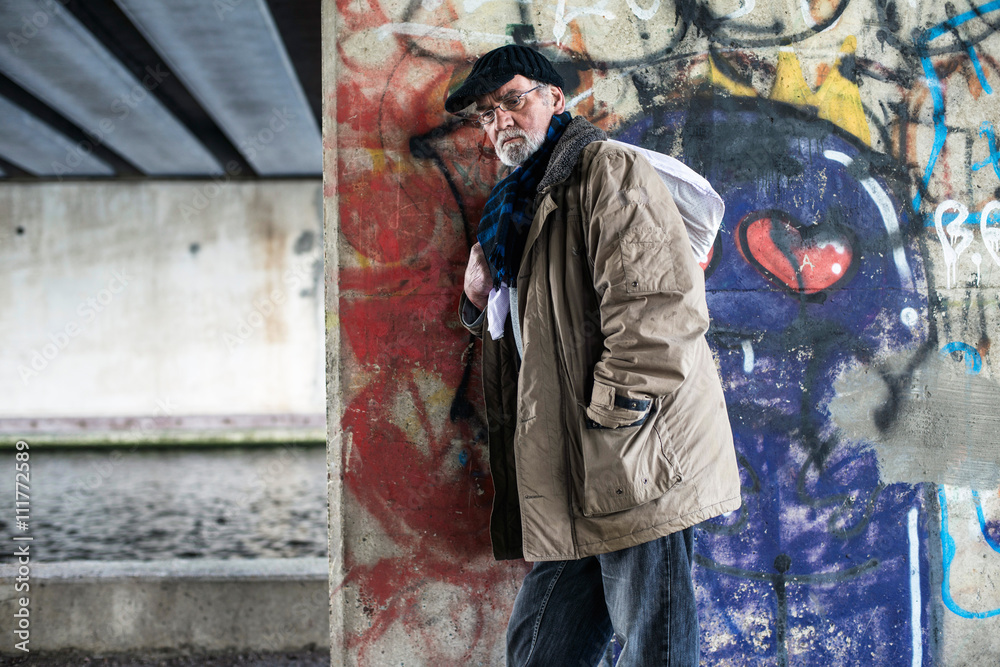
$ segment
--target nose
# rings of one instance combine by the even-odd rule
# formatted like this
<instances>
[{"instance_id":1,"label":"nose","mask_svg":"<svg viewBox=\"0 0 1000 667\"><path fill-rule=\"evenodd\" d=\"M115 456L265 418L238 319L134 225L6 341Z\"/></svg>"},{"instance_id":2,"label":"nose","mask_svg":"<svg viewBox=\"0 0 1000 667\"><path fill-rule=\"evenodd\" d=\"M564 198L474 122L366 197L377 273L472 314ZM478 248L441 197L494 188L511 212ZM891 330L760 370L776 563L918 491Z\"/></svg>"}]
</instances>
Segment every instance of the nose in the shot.
<instances>
[{"instance_id":1,"label":"nose","mask_svg":"<svg viewBox=\"0 0 1000 667\"><path fill-rule=\"evenodd\" d=\"M513 113L506 111L501 108L497 108L495 111L495 117L494 124L496 131L499 131L513 125Z\"/></svg>"}]
</instances>

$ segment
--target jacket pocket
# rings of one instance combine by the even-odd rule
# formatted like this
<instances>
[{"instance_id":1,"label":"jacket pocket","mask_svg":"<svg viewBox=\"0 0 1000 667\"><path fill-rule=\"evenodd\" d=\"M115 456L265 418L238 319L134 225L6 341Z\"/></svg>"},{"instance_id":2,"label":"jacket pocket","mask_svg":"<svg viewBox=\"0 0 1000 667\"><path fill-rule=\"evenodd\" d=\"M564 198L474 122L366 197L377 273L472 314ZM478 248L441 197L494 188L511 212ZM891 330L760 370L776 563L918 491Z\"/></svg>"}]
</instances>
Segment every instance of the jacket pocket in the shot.
<instances>
[{"instance_id":1,"label":"jacket pocket","mask_svg":"<svg viewBox=\"0 0 1000 667\"><path fill-rule=\"evenodd\" d=\"M635 295L668 292L685 292L693 288L687 272L683 266L678 266L678 252L687 252L686 248L676 246L681 240L664 230L652 225L645 224L637 226L619 234L622 264L625 280L625 289L627 293Z\"/></svg>"},{"instance_id":2,"label":"jacket pocket","mask_svg":"<svg viewBox=\"0 0 1000 667\"><path fill-rule=\"evenodd\" d=\"M601 428L599 424L591 425L583 405L579 409L580 456L578 460L583 469L575 478L582 487L577 490L581 514L586 517L601 516L630 509L658 498L680 480L679 470L671 457L666 454L658 432L654 426L656 405L640 424L613 428Z\"/></svg>"}]
</instances>

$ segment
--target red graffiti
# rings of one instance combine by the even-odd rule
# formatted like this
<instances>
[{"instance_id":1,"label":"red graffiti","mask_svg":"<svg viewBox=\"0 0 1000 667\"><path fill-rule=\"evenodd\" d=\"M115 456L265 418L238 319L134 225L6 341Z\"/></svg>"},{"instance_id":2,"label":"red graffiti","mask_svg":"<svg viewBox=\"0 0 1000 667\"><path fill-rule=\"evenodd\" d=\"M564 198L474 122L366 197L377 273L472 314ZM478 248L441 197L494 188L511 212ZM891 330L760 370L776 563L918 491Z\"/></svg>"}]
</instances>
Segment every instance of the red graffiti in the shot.
<instances>
[{"instance_id":1,"label":"red graffiti","mask_svg":"<svg viewBox=\"0 0 1000 667\"><path fill-rule=\"evenodd\" d=\"M739 248L744 258L773 283L798 293L813 294L835 288L850 279L856 270L856 258L851 238L846 230L840 230L830 225L803 226L794 224L779 211L770 211L760 214L747 216L740 224L738 232Z\"/></svg>"},{"instance_id":2,"label":"red graffiti","mask_svg":"<svg viewBox=\"0 0 1000 667\"><path fill-rule=\"evenodd\" d=\"M491 184L496 180L499 163L480 154L481 131L461 125L442 113L454 65L412 55L407 49L396 48L375 77L369 67L345 58L338 86L337 185L341 254L339 318L342 336L341 375L345 396L343 463L345 493L344 566L350 574L344 590L357 597L346 604L359 613L347 626L346 647L360 665L385 664L386 653L397 659L419 655L425 665L491 664L503 640L506 621L525 563L495 563L490 550L489 517L494 492L488 468L477 350L457 318L457 306L471 239ZM339 3L348 23L357 31L382 23L380 18L369 19L351 3Z\"/></svg>"},{"instance_id":3,"label":"red graffiti","mask_svg":"<svg viewBox=\"0 0 1000 667\"><path fill-rule=\"evenodd\" d=\"M708 267L712 265L712 261L715 255L715 248L714 246L709 249L708 253L703 260L699 260L699 265L703 271L707 271Z\"/></svg>"}]
</instances>

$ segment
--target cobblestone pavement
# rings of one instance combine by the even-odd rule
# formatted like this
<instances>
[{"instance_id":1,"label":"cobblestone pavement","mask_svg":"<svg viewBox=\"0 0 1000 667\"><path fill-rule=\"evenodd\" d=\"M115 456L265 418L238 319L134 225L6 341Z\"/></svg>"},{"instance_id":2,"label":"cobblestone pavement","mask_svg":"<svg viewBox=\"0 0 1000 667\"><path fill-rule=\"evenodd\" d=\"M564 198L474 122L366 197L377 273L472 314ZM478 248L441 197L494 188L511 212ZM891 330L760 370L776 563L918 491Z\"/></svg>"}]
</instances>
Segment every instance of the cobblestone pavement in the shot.
<instances>
[{"instance_id":1,"label":"cobblestone pavement","mask_svg":"<svg viewBox=\"0 0 1000 667\"><path fill-rule=\"evenodd\" d=\"M328 650L272 653L249 652L233 653L191 654L184 655L152 652L90 656L74 652L45 652L19 656L0 655L0 665L13 667L17 666L32 667L330 667L330 658Z\"/></svg>"}]
</instances>

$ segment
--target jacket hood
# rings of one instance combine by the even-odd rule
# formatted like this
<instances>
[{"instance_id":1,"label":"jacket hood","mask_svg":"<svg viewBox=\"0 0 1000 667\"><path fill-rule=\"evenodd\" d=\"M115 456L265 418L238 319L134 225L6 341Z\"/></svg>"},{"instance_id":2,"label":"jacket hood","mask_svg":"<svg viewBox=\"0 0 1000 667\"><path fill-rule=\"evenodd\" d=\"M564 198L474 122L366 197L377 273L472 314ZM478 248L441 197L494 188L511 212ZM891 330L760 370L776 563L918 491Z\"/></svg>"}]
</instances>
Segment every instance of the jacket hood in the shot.
<instances>
[{"instance_id":1,"label":"jacket hood","mask_svg":"<svg viewBox=\"0 0 1000 667\"><path fill-rule=\"evenodd\" d=\"M563 182L570 176L579 159L580 154L586 146L595 141L607 140L607 136L605 132L580 116L575 116L568 125L554 148L544 175L536 190L540 193L549 187Z\"/></svg>"}]
</instances>

